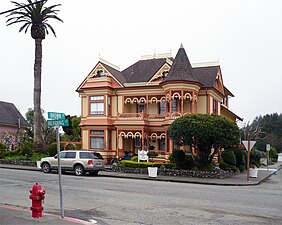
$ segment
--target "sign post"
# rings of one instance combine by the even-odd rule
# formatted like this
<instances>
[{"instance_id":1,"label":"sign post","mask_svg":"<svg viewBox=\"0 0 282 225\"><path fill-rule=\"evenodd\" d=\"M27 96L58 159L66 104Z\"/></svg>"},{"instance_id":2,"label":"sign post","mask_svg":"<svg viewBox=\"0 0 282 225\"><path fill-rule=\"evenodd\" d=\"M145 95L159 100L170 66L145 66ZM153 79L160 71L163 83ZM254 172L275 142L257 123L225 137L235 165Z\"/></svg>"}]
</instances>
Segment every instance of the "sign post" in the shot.
<instances>
[{"instance_id":1,"label":"sign post","mask_svg":"<svg viewBox=\"0 0 282 225\"><path fill-rule=\"evenodd\" d=\"M268 172L269 163L269 159L270 161L269 156L270 148L270 144L268 144L266 145L267 157L267 170Z\"/></svg>"},{"instance_id":2,"label":"sign post","mask_svg":"<svg viewBox=\"0 0 282 225\"><path fill-rule=\"evenodd\" d=\"M246 141L242 141L242 142L247 150L248 154L247 159L247 180L249 183L250 171L250 152L254 145L255 145L256 141L250 141L250 135L248 132L248 140Z\"/></svg>"},{"instance_id":3,"label":"sign post","mask_svg":"<svg viewBox=\"0 0 282 225\"><path fill-rule=\"evenodd\" d=\"M56 132L57 150L58 167L59 183L60 201L61 218L64 218L63 198L62 184L61 173L60 151L60 140L59 127L62 126L69 126L69 122L66 118L65 120L65 114L63 113L52 112L48 112L48 119L50 119L51 120L47 120L47 126L52 127L56 127Z\"/></svg>"}]
</instances>

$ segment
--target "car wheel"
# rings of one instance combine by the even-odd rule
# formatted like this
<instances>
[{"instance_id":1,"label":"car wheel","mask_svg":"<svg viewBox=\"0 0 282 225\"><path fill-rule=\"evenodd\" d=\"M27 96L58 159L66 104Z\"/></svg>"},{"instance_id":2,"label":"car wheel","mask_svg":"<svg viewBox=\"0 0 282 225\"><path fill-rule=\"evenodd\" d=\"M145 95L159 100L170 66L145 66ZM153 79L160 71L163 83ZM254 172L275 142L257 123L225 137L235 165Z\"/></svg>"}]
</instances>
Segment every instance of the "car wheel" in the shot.
<instances>
[{"instance_id":1,"label":"car wheel","mask_svg":"<svg viewBox=\"0 0 282 225\"><path fill-rule=\"evenodd\" d=\"M99 171L92 171L91 170L90 175L97 176Z\"/></svg>"},{"instance_id":2,"label":"car wheel","mask_svg":"<svg viewBox=\"0 0 282 225\"><path fill-rule=\"evenodd\" d=\"M51 168L49 163L43 163L41 167L43 172L46 173L50 173L51 172Z\"/></svg>"},{"instance_id":3,"label":"car wheel","mask_svg":"<svg viewBox=\"0 0 282 225\"><path fill-rule=\"evenodd\" d=\"M84 170L83 166L79 165L77 165L77 167L76 165L74 169L75 175L80 176L84 174Z\"/></svg>"}]
</instances>

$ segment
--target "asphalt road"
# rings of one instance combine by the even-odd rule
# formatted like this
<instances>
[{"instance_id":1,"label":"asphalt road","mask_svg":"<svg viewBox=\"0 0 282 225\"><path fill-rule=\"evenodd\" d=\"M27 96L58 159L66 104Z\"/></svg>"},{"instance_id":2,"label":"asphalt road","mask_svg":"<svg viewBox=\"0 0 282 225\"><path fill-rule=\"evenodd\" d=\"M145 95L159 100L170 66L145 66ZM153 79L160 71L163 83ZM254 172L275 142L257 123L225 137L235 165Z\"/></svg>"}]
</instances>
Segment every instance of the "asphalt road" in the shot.
<instances>
[{"instance_id":1,"label":"asphalt road","mask_svg":"<svg viewBox=\"0 0 282 225\"><path fill-rule=\"evenodd\" d=\"M216 224L270 224L277 225L282 223L282 171L280 170L277 174L270 177L267 181L260 185L254 186L220 186L180 183L175 183L144 180L139 180L116 178L97 176L98 177L87 176L79 177L69 174L62 176L64 199L65 216L69 216L89 221L91 219L102 225L122 225L153 224L168 225L172 224L176 225L185 224L207 224L211 225ZM38 171L31 171L4 169L0 169L0 203L13 206L19 206L27 209L31 204L29 197L29 190L36 181L46 189L45 212L60 214L58 175L54 173L50 174L44 174Z\"/></svg>"}]
</instances>

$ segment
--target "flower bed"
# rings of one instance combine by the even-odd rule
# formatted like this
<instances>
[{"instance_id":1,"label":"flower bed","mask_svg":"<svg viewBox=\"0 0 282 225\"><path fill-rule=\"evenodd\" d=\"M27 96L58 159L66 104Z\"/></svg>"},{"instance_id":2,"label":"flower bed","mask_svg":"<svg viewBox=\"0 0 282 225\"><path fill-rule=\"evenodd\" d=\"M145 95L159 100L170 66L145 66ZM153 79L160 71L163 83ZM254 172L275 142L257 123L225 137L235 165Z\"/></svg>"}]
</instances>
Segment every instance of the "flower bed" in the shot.
<instances>
[{"instance_id":1,"label":"flower bed","mask_svg":"<svg viewBox=\"0 0 282 225\"><path fill-rule=\"evenodd\" d=\"M225 171L221 170L209 171L203 171L187 170L183 170L167 169L162 167L158 169L158 175L173 176L189 177L208 178L226 178L231 176L234 174L231 170ZM115 167L111 169L116 172L132 173L141 174L148 174L148 172L147 168L137 168L119 167Z\"/></svg>"}]
</instances>

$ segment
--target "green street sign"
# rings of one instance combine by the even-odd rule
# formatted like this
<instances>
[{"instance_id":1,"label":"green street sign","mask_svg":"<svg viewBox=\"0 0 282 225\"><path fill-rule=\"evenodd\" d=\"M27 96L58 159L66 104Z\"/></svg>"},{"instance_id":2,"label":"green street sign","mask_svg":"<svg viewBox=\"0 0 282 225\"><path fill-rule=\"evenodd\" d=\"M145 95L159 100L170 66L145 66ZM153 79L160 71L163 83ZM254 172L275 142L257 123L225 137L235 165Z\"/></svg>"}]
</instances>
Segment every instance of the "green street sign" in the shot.
<instances>
[{"instance_id":1,"label":"green street sign","mask_svg":"<svg viewBox=\"0 0 282 225\"><path fill-rule=\"evenodd\" d=\"M69 121L68 119L65 119L61 120L47 120L47 125L48 127L59 126L69 126Z\"/></svg>"},{"instance_id":2,"label":"green street sign","mask_svg":"<svg viewBox=\"0 0 282 225\"><path fill-rule=\"evenodd\" d=\"M52 112L48 112L48 119L59 120L64 120L65 118L65 114L64 113Z\"/></svg>"}]
</instances>

